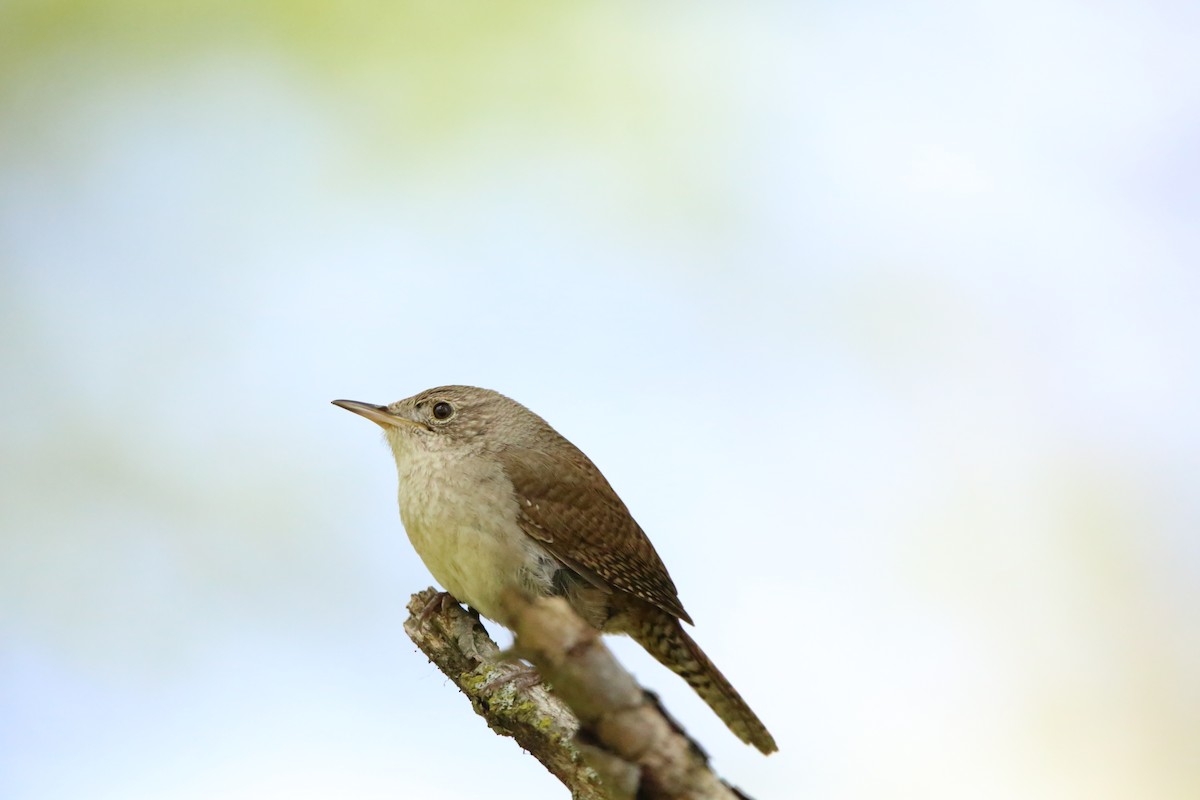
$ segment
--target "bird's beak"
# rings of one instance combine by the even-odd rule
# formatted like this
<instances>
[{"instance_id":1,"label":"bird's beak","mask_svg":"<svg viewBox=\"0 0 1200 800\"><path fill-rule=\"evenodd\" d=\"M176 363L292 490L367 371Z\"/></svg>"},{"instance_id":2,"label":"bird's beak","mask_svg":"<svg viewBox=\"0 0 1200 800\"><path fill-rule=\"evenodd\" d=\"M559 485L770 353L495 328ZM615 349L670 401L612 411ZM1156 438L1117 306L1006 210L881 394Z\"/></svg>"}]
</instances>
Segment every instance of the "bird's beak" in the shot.
<instances>
[{"instance_id":1,"label":"bird's beak","mask_svg":"<svg viewBox=\"0 0 1200 800\"><path fill-rule=\"evenodd\" d=\"M400 427L404 425L410 425L423 428L419 423L397 415L388 410L386 406L377 405L349 400L333 400L333 404L358 414L385 428L390 427Z\"/></svg>"}]
</instances>

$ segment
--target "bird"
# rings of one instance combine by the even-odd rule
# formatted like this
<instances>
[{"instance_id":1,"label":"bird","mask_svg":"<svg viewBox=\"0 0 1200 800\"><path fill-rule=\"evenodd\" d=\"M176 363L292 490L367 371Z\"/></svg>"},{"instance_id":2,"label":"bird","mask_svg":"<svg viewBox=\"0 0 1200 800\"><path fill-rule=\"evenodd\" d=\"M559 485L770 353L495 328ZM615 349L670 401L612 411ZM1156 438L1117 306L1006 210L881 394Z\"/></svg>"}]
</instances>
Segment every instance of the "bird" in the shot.
<instances>
[{"instance_id":1,"label":"bird","mask_svg":"<svg viewBox=\"0 0 1200 800\"><path fill-rule=\"evenodd\" d=\"M511 588L533 597L560 596L592 627L602 633L629 635L662 664L683 678L738 738L768 755L778 749L774 739L757 715L682 626L693 623L662 560L644 531L594 463L541 417L503 394L474 386L451 385L432 388L386 406L342 399L331 402L381 425L396 462L401 521L416 552L437 582L457 601L510 629L500 597Z\"/></svg>"}]
</instances>

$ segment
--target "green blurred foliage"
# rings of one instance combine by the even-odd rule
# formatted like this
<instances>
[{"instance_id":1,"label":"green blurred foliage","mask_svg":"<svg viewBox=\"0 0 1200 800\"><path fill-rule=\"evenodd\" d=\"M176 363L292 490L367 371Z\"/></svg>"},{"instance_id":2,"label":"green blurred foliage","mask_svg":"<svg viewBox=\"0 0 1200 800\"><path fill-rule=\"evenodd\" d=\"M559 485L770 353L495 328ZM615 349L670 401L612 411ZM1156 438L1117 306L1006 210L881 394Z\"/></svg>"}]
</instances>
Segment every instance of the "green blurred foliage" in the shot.
<instances>
[{"instance_id":1,"label":"green blurred foliage","mask_svg":"<svg viewBox=\"0 0 1200 800\"><path fill-rule=\"evenodd\" d=\"M340 99L343 110L372 119L394 136L416 137L429 144L457 136L498 111L520 120L530 132L554 130L584 139L653 133L682 99L673 81L671 47L665 37L679 38L681 30L656 31L641 14L633 26L615 7L576 3L520 2L516 3L354 2L341 3L275 2L249 4L187 0L176 3L70 0L63 2L17 2L0 9L0 62L5 92L24 82L50 58L69 56L87 64L89 71L133 72L166 69L203 54L243 51L280 58L303 70L310 84ZM706 93L721 88L700 70ZM715 37L696 46L716 46Z\"/></svg>"},{"instance_id":2,"label":"green blurred foliage","mask_svg":"<svg viewBox=\"0 0 1200 800\"><path fill-rule=\"evenodd\" d=\"M320 113L352 133L355 149L330 178L343 185L358 186L384 175L394 180L424 180L431 192L473 185L481 163L505 165L518 181L531 157L544 164L560 160L570 181L594 187L579 219L616 218L631 231L647 225L688 238L697 227L716 232L740 222L739 204L729 201L728 181L734 178L738 156L756 148L744 139L746 88L739 77L749 52L770 51L769 45L747 49L745 35L762 35L754 16L726 19L718 8L679 14L668 8L651 11L626 5L574 3L276 2L250 4L188 0L177 3L67 1L17 2L0 9L0 141L12 161L24 161L23 151L54 147L53 159L64 164L76 157L75 131L57 117L74 102L110 103L102 88L119 94L149 82L170 83L186 75L266 61L281 69Z\"/></svg>"}]
</instances>

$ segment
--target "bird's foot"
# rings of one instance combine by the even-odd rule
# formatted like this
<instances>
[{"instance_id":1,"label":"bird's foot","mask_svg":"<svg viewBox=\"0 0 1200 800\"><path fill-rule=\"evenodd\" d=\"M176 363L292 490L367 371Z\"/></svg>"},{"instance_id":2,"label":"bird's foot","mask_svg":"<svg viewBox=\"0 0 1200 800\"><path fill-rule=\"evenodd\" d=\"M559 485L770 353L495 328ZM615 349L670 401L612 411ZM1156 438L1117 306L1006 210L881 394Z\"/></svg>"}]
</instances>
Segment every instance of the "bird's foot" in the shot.
<instances>
[{"instance_id":1,"label":"bird's foot","mask_svg":"<svg viewBox=\"0 0 1200 800\"><path fill-rule=\"evenodd\" d=\"M496 665L495 674L480 686L480 692L485 694L493 692L507 685L511 686L515 692L537 685L542 682L541 674L532 666L521 662L511 661Z\"/></svg>"},{"instance_id":2,"label":"bird's foot","mask_svg":"<svg viewBox=\"0 0 1200 800\"><path fill-rule=\"evenodd\" d=\"M423 625L427 624L429 619L435 614L444 612L454 605L458 604L458 600L448 592L438 590L426 604L419 615L419 622Z\"/></svg>"},{"instance_id":3,"label":"bird's foot","mask_svg":"<svg viewBox=\"0 0 1200 800\"><path fill-rule=\"evenodd\" d=\"M475 639L481 632L483 641L487 641L487 631L483 626L478 610L468 605L465 609L466 618L456 614L439 620L439 627L444 629L445 633L454 638L460 651L468 658L478 663L486 662L494 659L494 644L490 652L480 648ZM456 598L448 592L438 591L432 595L417 615L418 624L424 627L429 625L432 618L445 613L454 607L462 608Z\"/></svg>"}]
</instances>

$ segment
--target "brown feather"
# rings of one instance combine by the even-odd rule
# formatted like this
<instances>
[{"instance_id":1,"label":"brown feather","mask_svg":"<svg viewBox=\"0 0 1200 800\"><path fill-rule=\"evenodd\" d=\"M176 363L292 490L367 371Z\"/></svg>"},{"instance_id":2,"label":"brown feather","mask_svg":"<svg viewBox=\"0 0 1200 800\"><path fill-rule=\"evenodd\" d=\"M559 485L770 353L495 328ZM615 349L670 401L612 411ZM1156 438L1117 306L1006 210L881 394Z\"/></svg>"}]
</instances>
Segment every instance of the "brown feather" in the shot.
<instances>
[{"instance_id":1,"label":"brown feather","mask_svg":"<svg viewBox=\"0 0 1200 800\"><path fill-rule=\"evenodd\" d=\"M607 589L629 593L688 623L693 622L679 600L674 584L652 544L595 465L583 453L562 438L554 452L505 445L497 453L516 494L520 509L518 522L526 534L542 542L553 555L590 582Z\"/></svg>"},{"instance_id":2,"label":"brown feather","mask_svg":"<svg viewBox=\"0 0 1200 800\"><path fill-rule=\"evenodd\" d=\"M658 661L681 676L740 739L768 755L777 750L777 745L766 727L728 680L675 619L656 608L645 606L638 608L634 604L623 617L624 629Z\"/></svg>"}]
</instances>

